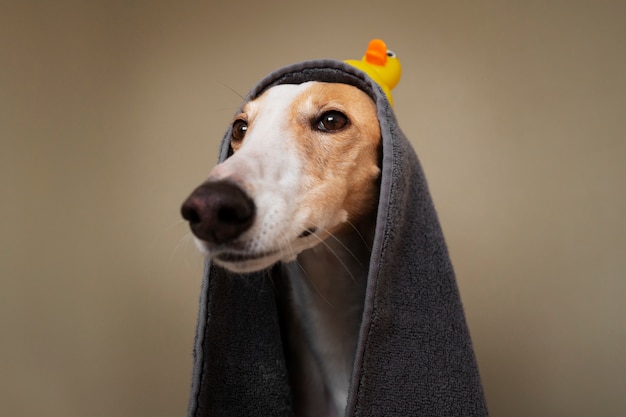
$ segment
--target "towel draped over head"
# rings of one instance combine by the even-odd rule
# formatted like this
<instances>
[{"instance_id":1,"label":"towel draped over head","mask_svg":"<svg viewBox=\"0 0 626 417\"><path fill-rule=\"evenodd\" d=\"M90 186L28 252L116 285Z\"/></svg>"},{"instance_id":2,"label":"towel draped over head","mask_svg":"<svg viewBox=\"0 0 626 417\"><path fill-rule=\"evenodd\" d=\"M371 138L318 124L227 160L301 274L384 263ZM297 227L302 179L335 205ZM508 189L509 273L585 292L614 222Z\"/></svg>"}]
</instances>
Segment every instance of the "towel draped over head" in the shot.
<instances>
[{"instance_id":1,"label":"towel draped over head","mask_svg":"<svg viewBox=\"0 0 626 417\"><path fill-rule=\"evenodd\" d=\"M376 103L382 138L381 184L375 236L370 261L365 303L345 416L364 417L418 416L431 417L488 416L478 370L453 270L440 226L419 161L412 147L400 129L388 101L378 86L360 71L342 62L330 60L316 60L288 66L268 75L249 94L245 101L253 99L272 86L317 81L343 83L355 86L367 93ZM202 288L194 353L193 379L188 413L189 417L293 416L292 404L275 291L275 279L280 279L280 267L245 275L235 274L207 262ZM220 161L226 159L231 153L228 130L222 143Z\"/></svg>"}]
</instances>

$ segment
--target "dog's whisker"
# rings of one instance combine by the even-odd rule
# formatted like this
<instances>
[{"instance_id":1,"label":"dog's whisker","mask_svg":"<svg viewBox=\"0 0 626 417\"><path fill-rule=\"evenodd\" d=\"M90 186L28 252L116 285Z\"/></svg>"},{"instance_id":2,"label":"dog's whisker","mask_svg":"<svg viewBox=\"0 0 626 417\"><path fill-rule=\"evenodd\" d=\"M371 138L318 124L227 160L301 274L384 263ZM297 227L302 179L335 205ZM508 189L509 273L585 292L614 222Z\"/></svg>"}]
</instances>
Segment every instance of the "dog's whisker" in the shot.
<instances>
[{"instance_id":1,"label":"dog's whisker","mask_svg":"<svg viewBox=\"0 0 626 417\"><path fill-rule=\"evenodd\" d=\"M187 225L187 222L181 218L181 219L176 221L165 227L165 230L168 230L174 227L176 227L182 225Z\"/></svg>"},{"instance_id":2,"label":"dog's whisker","mask_svg":"<svg viewBox=\"0 0 626 417\"><path fill-rule=\"evenodd\" d=\"M180 238L175 246L172 250L170 254L168 262L172 265L175 255L180 251L182 247L189 244L190 242L193 243L193 235L189 232L188 232ZM183 258L186 259L186 256Z\"/></svg>"},{"instance_id":3,"label":"dog's whisker","mask_svg":"<svg viewBox=\"0 0 626 417\"><path fill-rule=\"evenodd\" d=\"M346 223L352 228L363 243L368 249L368 250L371 254L372 249L370 244L365 238L359 230L353 223L346 219Z\"/></svg>"},{"instance_id":4,"label":"dog's whisker","mask_svg":"<svg viewBox=\"0 0 626 417\"><path fill-rule=\"evenodd\" d=\"M226 84L218 80L215 81L235 94L240 98L243 100L245 98L242 94L238 92L233 88Z\"/></svg>"},{"instance_id":5,"label":"dog's whisker","mask_svg":"<svg viewBox=\"0 0 626 417\"><path fill-rule=\"evenodd\" d=\"M302 272L305 278L311 285L314 291L319 295L322 300L332 308L335 309L335 307L323 294L318 287L315 282L309 275L307 271L301 264L296 257L293 261ZM282 236L278 238L278 245L280 250L286 253L294 253L293 248L293 242L286 237Z\"/></svg>"},{"instance_id":6,"label":"dog's whisker","mask_svg":"<svg viewBox=\"0 0 626 417\"><path fill-rule=\"evenodd\" d=\"M354 258L359 265L363 265L363 263L359 257L339 238L332 233L328 232L328 230L324 228L320 229L325 232L327 232L328 236L338 243L350 256ZM330 249L330 248L326 242L322 242ZM334 255L337 256L339 255Z\"/></svg>"},{"instance_id":7,"label":"dog's whisker","mask_svg":"<svg viewBox=\"0 0 626 417\"><path fill-rule=\"evenodd\" d=\"M296 258L295 262L298 267L302 272L306 279L311 285L312 287L322 300L332 308L335 309L335 307L323 294L320 290L318 286L316 285L315 280L311 279L311 278L306 270L300 263Z\"/></svg>"},{"instance_id":8,"label":"dog's whisker","mask_svg":"<svg viewBox=\"0 0 626 417\"><path fill-rule=\"evenodd\" d=\"M357 281L352 271L345 262L340 255L336 253L336 251L331 248L329 244L325 242L325 240L318 236L316 232L311 235L318 239L320 243L324 245L335 257L346 271L351 278L351 279L356 285ZM354 256L354 254L351 255Z\"/></svg>"}]
</instances>

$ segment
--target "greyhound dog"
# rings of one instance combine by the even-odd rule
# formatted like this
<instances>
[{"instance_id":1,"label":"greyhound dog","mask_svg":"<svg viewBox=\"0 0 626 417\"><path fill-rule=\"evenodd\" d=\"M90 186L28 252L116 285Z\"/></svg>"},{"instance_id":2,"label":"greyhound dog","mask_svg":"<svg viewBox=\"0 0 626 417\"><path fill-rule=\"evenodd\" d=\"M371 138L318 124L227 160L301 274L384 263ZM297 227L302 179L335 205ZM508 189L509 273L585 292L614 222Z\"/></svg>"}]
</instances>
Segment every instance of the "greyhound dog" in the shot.
<instances>
[{"instance_id":1,"label":"greyhound dog","mask_svg":"<svg viewBox=\"0 0 626 417\"><path fill-rule=\"evenodd\" d=\"M371 246L374 236L380 181L381 136L376 107L371 98L358 88L344 84L312 81L297 85L285 84L272 87L257 98L247 103L232 122L230 142L233 154L210 172L208 179L192 192L182 206L182 215L189 223L200 251L218 266L242 274L266 269L279 262L290 284L286 335L288 363L296 417L342 416L345 410L363 307Z\"/></svg>"}]
</instances>

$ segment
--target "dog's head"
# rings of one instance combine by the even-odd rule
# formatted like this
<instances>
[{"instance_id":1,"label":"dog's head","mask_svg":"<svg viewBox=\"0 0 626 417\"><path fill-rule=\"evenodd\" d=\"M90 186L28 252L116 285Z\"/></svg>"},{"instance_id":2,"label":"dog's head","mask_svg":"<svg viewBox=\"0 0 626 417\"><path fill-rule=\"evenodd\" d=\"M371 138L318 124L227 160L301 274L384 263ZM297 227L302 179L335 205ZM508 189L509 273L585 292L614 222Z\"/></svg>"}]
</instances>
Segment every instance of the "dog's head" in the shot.
<instances>
[{"instance_id":1,"label":"dog's head","mask_svg":"<svg viewBox=\"0 0 626 417\"><path fill-rule=\"evenodd\" d=\"M301 251L319 244L331 234L335 234L366 216L375 213L378 194L380 135L376 107L371 98L358 88L338 83L307 82L302 84L285 84L272 87L256 99L247 103L233 121L230 140L233 155L212 170L207 180L190 195L182 206L182 216L188 221L201 251L219 265L236 272L250 272L267 268L276 262L293 260Z\"/></svg>"}]
</instances>

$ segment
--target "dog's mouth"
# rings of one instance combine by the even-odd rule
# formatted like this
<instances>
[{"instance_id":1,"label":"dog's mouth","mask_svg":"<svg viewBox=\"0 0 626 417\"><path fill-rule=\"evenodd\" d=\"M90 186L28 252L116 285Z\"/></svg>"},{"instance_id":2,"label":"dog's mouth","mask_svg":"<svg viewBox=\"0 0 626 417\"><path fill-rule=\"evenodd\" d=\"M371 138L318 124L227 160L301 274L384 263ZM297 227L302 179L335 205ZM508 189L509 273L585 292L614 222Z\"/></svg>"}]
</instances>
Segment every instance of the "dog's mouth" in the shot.
<instances>
[{"instance_id":1,"label":"dog's mouth","mask_svg":"<svg viewBox=\"0 0 626 417\"><path fill-rule=\"evenodd\" d=\"M258 253L240 252L236 252L224 251L212 257L218 261L226 263L239 263L258 260L274 255L278 253L277 251L273 251Z\"/></svg>"},{"instance_id":2,"label":"dog's mouth","mask_svg":"<svg viewBox=\"0 0 626 417\"><path fill-rule=\"evenodd\" d=\"M201 251L209 258L217 264L225 268L234 272L243 273L258 271L265 269L280 261L288 262L293 260L301 251L310 247L310 238L317 235L318 227L310 227L303 230L291 244L281 248L268 248L264 250L256 251L246 249L245 241L234 242L228 245L223 245L216 247L208 242L198 239L195 239Z\"/></svg>"},{"instance_id":3,"label":"dog's mouth","mask_svg":"<svg viewBox=\"0 0 626 417\"><path fill-rule=\"evenodd\" d=\"M316 233L317 229L316 227L312 227L305 230L297 237L302 238L303 238L315 233Z\"/></svg>"},{"instance_id":4,"label":"dog's mouth","mask_svg":"<svg viewBox=\"0 0 626 417\"><path fill-rule=\"evenodd\" d=\"M252 252L231 251L227 250L211 255L210 258L217 264L233 272L240 273L249 273L263 270L271 266L281 259L280 251Z\"/></svg>"},{"instance_id":5,"label":"dog's mouth","mask_svg":"<svg viewBox=\"0 0 626 417\"><path fill-rule=\"evenodd\" d=\"M212 258L225 263L238 263L252 261L274 256L281 252L280 250L272 250L260 252L253 252L238 250L222 250L212 256ZM312 227L303 231L298 237L299 239L304 238L316 233L317 229L316 227Z\"/></svg>"},{"instance_id":6,"label":"dog's mouth","mask_svg":"<svg viewBox=\"0 0 626 417\"><path fill-rule=\"evenodd\" d=\"M233 249L224 249L214 253L209 252L208 254L213 261L221 266L234 272L245 273L257 271L265 269L280 261L288 262L294 260L297 254L310 245L299 248L297 244L296 247L290 246L291 250L286 250L287 248L275 250L268 250L260 252L255 252ZM298 238L304 238L315 234L315 230L307 229Z\"/></svg>"}]
</instances>

